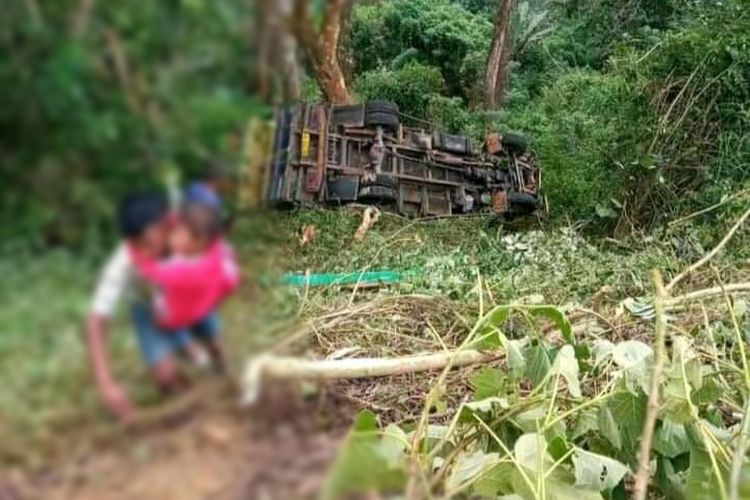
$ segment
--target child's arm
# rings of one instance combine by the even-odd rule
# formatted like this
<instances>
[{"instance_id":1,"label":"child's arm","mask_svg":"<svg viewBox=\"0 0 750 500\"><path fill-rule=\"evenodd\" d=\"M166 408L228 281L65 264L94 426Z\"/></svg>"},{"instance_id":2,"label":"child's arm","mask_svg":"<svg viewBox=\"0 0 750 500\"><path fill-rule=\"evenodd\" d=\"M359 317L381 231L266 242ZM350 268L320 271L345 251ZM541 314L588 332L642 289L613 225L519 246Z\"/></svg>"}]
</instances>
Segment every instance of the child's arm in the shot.
<instances>
[{"instance_id":1,"label":"child's arm","mask_svg":"<svg viewBox=\"0 0 750 500\"><path fill-rule=\"evenodd\" d=\"M138 272L145 280L160 286L188 286L202 283L211 273L215 272L219 249L215 244L207 250L203 255L195 259L187 260L164 262L148 258L133 250L133 261Z\"/></svg>"}]
</instances>

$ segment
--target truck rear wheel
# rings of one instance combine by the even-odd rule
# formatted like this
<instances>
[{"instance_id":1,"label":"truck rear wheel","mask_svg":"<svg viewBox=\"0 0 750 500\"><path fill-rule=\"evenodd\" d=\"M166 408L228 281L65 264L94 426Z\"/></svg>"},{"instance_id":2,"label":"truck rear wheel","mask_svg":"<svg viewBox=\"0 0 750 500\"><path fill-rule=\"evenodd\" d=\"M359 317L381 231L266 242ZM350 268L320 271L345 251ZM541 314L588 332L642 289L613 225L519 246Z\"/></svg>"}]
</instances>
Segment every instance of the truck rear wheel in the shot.
<instances>
[{"instance_id":1,"label":"truck rear wheel","mask_svg":"<svg viewBox=\"0 0 750 500\"><path fill-rule=\"evenodd\" d=\"M390 204L396 202L397 198L397 194L395 188L389 186L377 185L369 185L361 188L359 192L358 200L365 203L384 204Z\"/></svg>"},{"instance_id":2,"label":"truck rear wheel","mask_svg":"<svg viewBox=\"0 0 750 500\"><path fill-rule=\"evenodd\" d=\"M528 145L528 140L523 135L519 134L511 133L502 134L501 142L504 148L510 151L515 152L520 154L524 153L527 149Z\"/></svg>"},{"instance_id":3,"label":"truck rear wheel","mask_svg":"<svg viewBox=\"0 0 750 500\"><path fill-rule=\"evenodd\" d=\"M397 104L391 101L377 100L366 103L365 108L364 124L368 127L382 126L387 129L394 131L398 130L400 123L399 109Z\"/></svg>"}]
</instances>

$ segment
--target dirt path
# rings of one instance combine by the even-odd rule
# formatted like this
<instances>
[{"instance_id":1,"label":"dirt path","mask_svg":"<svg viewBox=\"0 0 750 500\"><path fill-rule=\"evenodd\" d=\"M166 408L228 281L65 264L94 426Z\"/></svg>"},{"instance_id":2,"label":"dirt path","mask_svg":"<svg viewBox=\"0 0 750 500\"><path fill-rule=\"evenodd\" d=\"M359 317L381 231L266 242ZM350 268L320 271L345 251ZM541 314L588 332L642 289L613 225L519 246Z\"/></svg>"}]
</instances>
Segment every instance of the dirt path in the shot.
<instances>
[{"instance_id":1,"label":"dirt path","mask_svg":"<svg viewBox=\"0 0 750 500\"><path fill-rule=\"evenodd\" d=\"M59 464L37 472L8 471L0 474L0 500L190 500L289 499L314 497L349 425L352 409L326 392L305 400L296 393L283 388L271 391L254 409L239 411L201 410L186 421L140 436L124 439L87 453L73 453Z\"/></svg>"}]
</instances>

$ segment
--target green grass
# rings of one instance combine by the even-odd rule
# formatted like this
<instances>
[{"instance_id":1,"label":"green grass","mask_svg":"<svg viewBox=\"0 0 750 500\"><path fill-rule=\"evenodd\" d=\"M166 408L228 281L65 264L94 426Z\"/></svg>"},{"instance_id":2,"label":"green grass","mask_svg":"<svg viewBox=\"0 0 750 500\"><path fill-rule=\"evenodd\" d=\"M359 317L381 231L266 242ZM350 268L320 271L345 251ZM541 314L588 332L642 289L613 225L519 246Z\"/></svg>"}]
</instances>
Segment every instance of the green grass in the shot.
<instances>
[{"instance_id":1,"label":"green grass","mask_svg":"<svg viewBox=\"0 0 750 500\"><path fill-rule=\"evenodd\" d=\"M495 303L506 303L525 296L541 294L548 303L561 304L582 301L606 286L611 301L649 293L648 271L654 267L669 272L683 267L686 261L675 257L674 238L636 238L620 243L589 240L566 228L549 227L516 232L480 217L415 222L385 213L361 244L351 240L360 220L359 211L305 211L239 218L232 237L245 269L246 283L223 311L227 350L234 365L239 368L246 357L317 312L301 304L331 304L352 292L326 288L308 290L284 288L277 283L282 272L336 272L364 270L420 270L421 276L379 293L421 293L444 296L469 304L477 303L476 280L480 275ZM17 444L4 447L7 459L31 449L24 444L48 442L55 434L89 425L105 425L109 421L99 405L90 377L83 334L83 323L101 259L59 251L37 256L15 255L0 259L0 324L4 325L0 334L0 440ZM108 344L114 371L141 405L155 404L155 394L141 364L125 311L114 320ZM734 245L716 262L726 270L742 263L744 244ZM318 229L314 243L301 249L297 238L303 224L314 224ZM696 252L681 252L691 261Z\"/></svg>"}]
</instances>

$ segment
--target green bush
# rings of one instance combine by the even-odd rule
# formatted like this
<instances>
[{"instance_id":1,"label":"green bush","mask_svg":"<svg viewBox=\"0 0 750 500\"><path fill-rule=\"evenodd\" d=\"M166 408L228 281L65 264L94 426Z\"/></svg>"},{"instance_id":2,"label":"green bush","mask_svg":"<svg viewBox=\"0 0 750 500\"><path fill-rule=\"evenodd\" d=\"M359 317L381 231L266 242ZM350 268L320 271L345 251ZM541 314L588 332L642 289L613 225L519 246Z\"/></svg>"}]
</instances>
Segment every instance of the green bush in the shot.
<instances>
[{"instance_id":1,"label":"green bush","mask_svg":"<svg viewBox=\"0 0 750 500\"><path fill-rule=\"evenodd\" d=\"M349 48L355 62L355 69L358 74L389 66L403 54L408 53L410 57L430 66L438 68L444 78L449 95L467 97L466 81L473 83L476 66L472 61L486 57L492 33L491 23L484 15L473 13L459 4L446 0L390 0L386 2L369 5L357 5L353 12Z\"/></svg>"},{"instance_id":2,"label":"green bush","mask_svg":"<svg viewBox=\"0 0 750 500\"><path fill-rule=\"evenodd\" d=\"M643 118L648 116L647 108L624 79L591 71L575 71L566 74L545 89L542 96L530 105L511 110L499 120L498 127L524 131L531 136L533 147L544 169L544 189L548 197L552 214L577 219L613 218L635 176L643 173L649 165L642 148L642 142L647 132Z\"/></svg>"},{"instance_id":3,"label":"green bush","mask_svg":"<svg viewBox=\"0 0 750 500\"><path fill-rule=\"evenodd\" d=\"M402 112L422 118L426 116L428 106L434 95L443 93L445 87L445 83L439 69L435 67L425 65L412 60L397 70L379 69L364 73L357 80L355 84L355 91L362 100L383 99L391 100L398 103Z\"/></svg>"}]
</instances>

